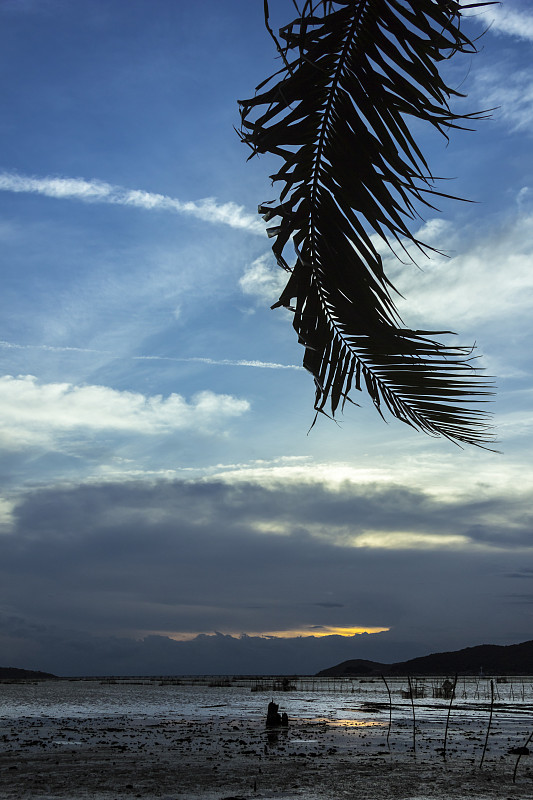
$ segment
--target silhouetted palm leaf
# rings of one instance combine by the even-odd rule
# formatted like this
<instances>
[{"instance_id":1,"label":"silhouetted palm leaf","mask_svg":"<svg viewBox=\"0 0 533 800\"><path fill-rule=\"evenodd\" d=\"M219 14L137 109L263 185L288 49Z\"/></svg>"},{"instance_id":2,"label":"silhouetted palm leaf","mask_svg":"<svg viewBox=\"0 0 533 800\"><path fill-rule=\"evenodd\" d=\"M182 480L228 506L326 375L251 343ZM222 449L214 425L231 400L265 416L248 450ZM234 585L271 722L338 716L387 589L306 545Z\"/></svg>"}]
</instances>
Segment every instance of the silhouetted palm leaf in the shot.
<instances>
[{"instance_id":1,"label":"silhouetted palm leaf","mask_svg":"<svg viewBox=\"0 0 533 800\"><path fill-rule=\"evenodd\" d=\"M437 63L457 52L475 52L474 44L460 31L461 5L453 0L307 0L298 18L280 31L283 69L257 87L257 96L241 102L241 139L256 153L273 153L283 158L283 165L271 180L284 182L278 203L258 208L266 220L279 218L278 224L268 230L279 265L292 273L276 306L292 308L299 340L305 347L304 366L313 374L316 386L315 409L323 413L328 400L333 414L353 389L366 389L380 413L384 406L397 418L428 433L482 446L492 440L485 412L467 407L473 398L492 393L473 367L471 348L447 346L431 338L436 333L405 329L391 298L393 287L384 272L374 235L405 250L406 239L425 252L428 248L409 231L409 222L417 217L420 204L430 206L431 195L437 194L431 173L405 119L422 120L447 136L447 131L484 114L460 116L451 111L448 100L458 93L448 87L439 73ZM296 264L290 268L283 251L291 239L297 252Z\"/></svg>"}]
</instances>

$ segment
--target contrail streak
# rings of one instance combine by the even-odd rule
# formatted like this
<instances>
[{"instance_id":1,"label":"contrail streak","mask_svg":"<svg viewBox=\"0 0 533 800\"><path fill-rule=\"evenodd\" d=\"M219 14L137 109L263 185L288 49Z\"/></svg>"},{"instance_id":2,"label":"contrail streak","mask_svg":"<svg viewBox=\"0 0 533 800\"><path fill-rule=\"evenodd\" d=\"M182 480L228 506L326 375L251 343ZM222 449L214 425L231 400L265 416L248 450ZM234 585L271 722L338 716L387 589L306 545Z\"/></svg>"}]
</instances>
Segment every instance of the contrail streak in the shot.
<instances>
[{"instance_id":1,"label":"contrail streak","mask_svg":"<svg viewBox=\"0 0 533 800\"><path fill-rule=\"evenodd\" d=\"M131 360L186 362L193 362L216 366L228 366L247 367L263 369L304 370L302 366L282 364L274 362L265 362L256 360L234 359L214 359L206 357L185 357L150 355L142 355L138 356L125 356ZM0 340L0 348L7 349L17 349L21 350L32 349L51 352L74 352L105 355L121 358L111 351L77 347L24 344L24 345Z\"/></svg>"},{"instance_id":2,"label":"contrail streak","mask_svg":"<svg viewBox=\"0 0 533 800\"><path fill-rule=\"evenodd\" d=\"M257 217L246 212L244 207L233 202L219 203L213 198L207 198L196 201L184 201L165 195L137 189L129 189L96 180L86 180L82 178L56 177L51 176L41 177L25 176L3 171L0 175L0 191L35 194L57 199L77 200L81 202L110 204L189 215L210 223L222 224L264 236L266 227Z\"/></svg>"}]
</instances>

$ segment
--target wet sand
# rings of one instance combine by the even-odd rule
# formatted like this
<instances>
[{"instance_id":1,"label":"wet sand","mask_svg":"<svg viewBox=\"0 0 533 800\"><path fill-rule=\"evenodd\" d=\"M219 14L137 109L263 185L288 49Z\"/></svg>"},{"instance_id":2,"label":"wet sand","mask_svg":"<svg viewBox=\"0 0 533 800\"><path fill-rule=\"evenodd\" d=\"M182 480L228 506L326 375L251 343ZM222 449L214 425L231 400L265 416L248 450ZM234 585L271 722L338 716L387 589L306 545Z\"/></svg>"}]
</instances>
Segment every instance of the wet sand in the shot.
<instances>
[{"instance_id":1,"label":"wet sand","mask_svg":"<svg viewBox=\"0 0 533 800\"><path fill-rule=\"evenodd\" d=\"M516 783L511 782L517 756L508 752L516 742L502 730L492 733L482 770L479 765L485 739L479 729L451 733L445 762L442 755L442 726L417 732L416 754L412 750L412 728L405 723L392 728L389 747L386 740L387 726L382 720L335 724L325 720L291 720L288 729L265 730L264 722L214 717L201 722L177 717L166 721L124 717L56 720L21 719L0 721L0 798L7 800L48 800L53 797L65 800L144 798L221 800L225 798L249 798L385 800L440 798L459 800L463 798L533 798L533 756L524 756L520 761Z\"/></svg>"}]
</instances>

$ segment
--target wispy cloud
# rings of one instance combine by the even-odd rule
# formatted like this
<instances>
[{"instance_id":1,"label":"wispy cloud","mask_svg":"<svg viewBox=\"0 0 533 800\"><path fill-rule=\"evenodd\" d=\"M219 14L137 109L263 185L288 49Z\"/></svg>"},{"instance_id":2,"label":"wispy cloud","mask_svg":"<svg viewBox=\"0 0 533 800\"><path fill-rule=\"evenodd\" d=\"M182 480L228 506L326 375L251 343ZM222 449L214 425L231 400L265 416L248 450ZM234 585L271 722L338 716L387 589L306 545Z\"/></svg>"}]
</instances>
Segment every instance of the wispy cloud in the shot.
<instances>
[{"instance_id":1,"label":"wispy cloud","mask_svg":"<svg viewBox=\"0 0 533 800\"><path fill-rule=\"evenodd\" d=\"M133 356L133 360L158 360L202 363L215 366L230 366L249 367L263 369L275 369L304 371L303 367L295 365L287 365L274 362L266 362L254 360L247 360L215 359L204 357L191 357L185 358L154 356Z\"/></svg>"},{"instance_id":2,"label":"wispy cloud","mask_svg":"<svg viewBox=\"0 0 533 800\"><path fill-rule=\"evenodd\" d=\"M0 438L5 446L16 448L37 445L50 446L54 438L74 431L123 433L145 435L155 435L193 429L204 433L220 427L231 418L240 416L250 409L247 400L205 391L195 394L189 402L180 395L172 394L165 398L160 395L146 396L138 392L120 391L101 385L74 385L67 383L41 383L32 375L14 377L5 375L0 380Z\"/></svg>"},{"instance_id":3,"label":"wispy cloud","mask_svg":"<svg viewBox=\"0 0 533 800\"><path fill-rule=\"evenodd\" d=\"M475 91L484 107L494 108L493 117L496 122L503 123L513 131L533 131L533 69L510 70L506 65L500 64L479 72L476 78Z\"/></svg>"},{"instance_id":4,"label":"wispy cloud","mask_svg":"<svg viewBox=\"0 0 533 800\"><path fill-rule=\"evenodd\" d=\"M183 357L152 355L127 356L131 360L158 361L183 362L203 363L207 365L218 366L232 366L265 369L295 370L300 371L304 370L302 366L272 362L267 362L255 360L235 359L215 359L207 357ZM72 352L103 355L114 355L112 351L89 348L81 348L77 347L22 344L5 341L0 341L0 348L18 350L39 350L47 352Z\"/></svg>"},{"instance_id":5,"label":"wispy cloud","mask_svg":"<svg viewBox=\"0 0 533 800\"><path fill-rule=\"evenodd\" d=\"M531 272L531 261L533 254L533 213L520 210L518 214L509 217L502 223L480 231L454 230L450 223L441 222L432 233L422 231L421 238L430 244L447 248L453 253L449 259L435 254L426 262L419 261L423 269L407 268L386 256L387 268L392 281L405 298L398 301L398 306L405 319L422 327L430 325L436 330L471 330L483 323L498 323L501 331L503 326L516 328L516 335L522 337L529 334L529 327L522 322L530 318L533 301L533 278ZM521 206L525 205L527 194L524 186L520 191Z\"/></svg>"},{"instance_id":6,"label":"wispy cloud","mask_svg":"<svg viewBox=\"0 0 533 800\"><path fill-rule=\"evenodd\" d=\"M0 348L18 350L26 350L33 349L52 352L75 352L84 353L107 354L111 354L111 351L100 350L91 348L84 348L64 346L52 346L40 344L39 345L27 344L21 344L5 341L0 341Z\"/></svg>"},{"instance_id":7,"label":"wispy cloud","mask_svg":"<svg viewBox=\"0 0 533 800\"><path fill-rule=\"evenodd\" d=\"M189 215L210 223L222 224L264 236L266 226L253 215L246 212L244 207L231 202L219 203L213 198L206 198L196 201L184 201L165 195L137 189L129 189L97 180L86 180L82 178L58 177L48 176L42 177L26 176L3 171L0 175L0 190L10 192L36 194L52 198L76 200L84 202L110 204Z\"/></svg>"},{"instance_id":8,"label":"wispy cloud","mask_svg":"<svg viewBox=\"0 0 533 800\"><path fill-rule=\"evenodd\" d=\"M512 6L509 1L502 6L498 4L494 4L483 10L479 9L468 12L473 14L478 22L482 23L486 28L490 26L491 31L504 35L508 35L525 40L533 41L533 15L528 12ZM466 0L462 4L468 2Z\"/></svg>"},{"instance_id":9,"label":"wispy cloud","mask_svg":"<svg viewBox=\"0 0 533 800\"><path fill-rule=\"evenodd\" d=\"M244 294L255 297L263 303L274 303L278 298L288 280L288 274L278 267L277 267L271 254L265 254L254 260L245 270L239 281L239 285Z\"/></svg>"}]
</instances>

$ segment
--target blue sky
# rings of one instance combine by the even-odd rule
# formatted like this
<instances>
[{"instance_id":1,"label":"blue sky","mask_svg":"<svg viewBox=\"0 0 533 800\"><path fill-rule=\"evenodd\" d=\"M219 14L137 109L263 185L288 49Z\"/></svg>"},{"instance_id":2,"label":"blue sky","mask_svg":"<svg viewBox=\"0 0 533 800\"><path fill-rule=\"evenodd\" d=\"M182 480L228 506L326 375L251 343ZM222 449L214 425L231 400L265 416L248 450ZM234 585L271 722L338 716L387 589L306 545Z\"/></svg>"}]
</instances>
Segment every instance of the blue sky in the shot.
<instances>
[{"instance_id":1,"label":"blue sky","mask_svg":"<svg viewBox=\"0 0 533 800\"><path fill-rule=\"evenodd\" d=\"M446 142L418 132L435 175L453 178L444 188L476 203L442 202L441 211L419 221L420 238L448 253L410 267L385 259L390 276L405 298L398 305L409 327L456 331L461 344L476 343L487 373L495 377L494 417L500 455L427 437L392 419L385 425L364 395L335 423L321 419L309 434L314 391L286 310L269 311L285 280L274 262L256 204L277 197L267 178L276 163L267 157L246 162L248 151L239 141L237 99L253 95L254 87L278 66L259 0L176 2L172 0L5 0L1 5L0 235L2 276L0 354L0 663L72 674L86 673L314 671L350 657L397 659L486 642L505 644L531 638L533 598L531 407L533 204L533 13L525 2L509 0L465 22L481 53L447 64L448 80L469 95L458 107L473 110L496 107L490 119ZM292 19L294 4L281 0L271 5L274 27Z\"/></svg>"}]
</instances>

